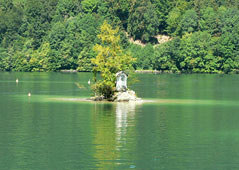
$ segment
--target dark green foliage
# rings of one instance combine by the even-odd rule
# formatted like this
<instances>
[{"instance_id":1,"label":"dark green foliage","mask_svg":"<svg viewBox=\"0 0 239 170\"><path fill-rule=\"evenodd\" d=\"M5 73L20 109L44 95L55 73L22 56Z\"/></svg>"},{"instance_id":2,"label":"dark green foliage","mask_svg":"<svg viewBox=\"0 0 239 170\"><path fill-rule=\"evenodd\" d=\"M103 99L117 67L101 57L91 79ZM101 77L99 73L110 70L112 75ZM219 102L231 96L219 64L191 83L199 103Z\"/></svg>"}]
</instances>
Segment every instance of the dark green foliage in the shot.
<instances>
[{"instance_id":1,"label":"dark green foliage","mask_svg":"<svg viewBox=\"0 0 239 170\"><path fill-rule=\"evenodd\" d=\"M216 34L220 33L220 26L219 28L220 23L219 16L218 17L218 12L213 9L214 8L208 7L203 9L202 8L201 13L200 28L202 31L206 31L210 33L212 35L218 35Z\"/></svg>"},{"instance_id":2,"label":"dark green foliage","mask_svg":"<svg viewBox=\"0 0 239 170\"><path fill-rule=\"evenodd\" d=\"M0 71L10 71L11 69L11 65L10 60L11 56L9 55L7 50L3 48L0 48Z\"/></svg>"},{"instance_id":3,"label":"dark green foliage","mask_svg":"<svg viewBox=\"0 0 239 170\"><path fill-rule=\"evenodd\" d=\"M192 9L188 10L187 10L182 17L181 22L180 20L179 25L177 32L178 30L178 35L180 35L180 36L185 34L186 33L191 33L197 31L198 25L198 21L197 23L198 17L196 11Z\"/></svg>"},{"instance_id":4,"label":"dark green foliage","mask_svg":"<svg viewBox=\"0 0 239 170\"><path fill-rule=\"evenodd\" d=\"M100 0L83 0L81 4L82 4L82 8L85 13L91 13L96 12L98 7L99 1Z\"/></svg>"},{"instance_id":5,"label":"dark green foliage","mask_svg":"<svg viewBox=\"0 0 239 170\"><path fill-rule=\"evenodd\" d=\"M159 24L159 28L158 26L159 32L163 33L167 32L166 31L167 24L166 21L168 17L168 14L170 10L171 6L171 1L165 0L152 0L152 4L156 5L155 6L155 10L158 18Z\"/></svg>"},{"instance_id":6,"label":"dark green foliage","mask_svg":"<svg viewBox=\"0 0 239 170\"><path fill-rule=\"evenodd\" d=\"M142 0L138 1L132 2L133 4L131 7L130 14L129 12L128 26L127 31L128 31L130 35L134 37L134 39L140 39L147 42L149 41L151 37L155 36L158 32L159 23L159 19L157 14L156 11L154 4L153 4L148 0Z\"/></svg>"},{"instance_id":7,"label":"dark green foliage","mask_svg":"<svg viewBox=\"0 0 239 170\"><path fill-rule=\"evenodd\" d=\"M64 60L61 60L61 69L76 69L80 71L91 71L92 67L90 61L95 55L92 49L93 46L97 41L96 37L98 28L102 21L102 19L96 17L90 14L86 14L80 15L73 18L68 19L67 22L63 23L59 22L54 25L53 26L49 35L48 41L50 42L51 48L58 52L58 55Z\"/></svg>"},{"instance_id":8,"label":"dark green foliage","mask_svg":"<svg viewBox=\"0 0 239 170\"><path fill-rule=\"evenodd\" d=\"M15 40L19 33L19 29L18 29L21 25L22 20L23 16L23 8L22 10L21 6L15 6L12 1L8 0L1 0L0 3L0 42L1 46L7 48L8 46L14 44L11 42Z\"/></svg>"},{"instance_id":9,"label":"dark green foliage","mask_svg":"<svg viewBox=\"0 0 239 170\"><path fill-rule=\"evenodd\" d=\"M155 60L153 69L161 70L164 71L168 72L170 71L175 72L179 72L180 61L179 56L179 52L180 40L178 39L174 39L174 40L156 47L154 57Z\"/></svg>"},{"instance_id":10,"label":"dark green foliage","mask_svg":"<svg viewBox=\"0 0 239 170\"><path fill-rule=\"evenodd\" d=\"M114 28L119 27L120 45L123 49L127 49L137 60L133 65L136 69L157 69L165 72L228 73L239 73L239 17L238 0L179 0L175 1L171 0L47 0L0 0L0 71L57 71L63 69L75 69L79 71L92 71L93 66L90 60L96 56L92 48L96 44L100 42L96 35L99 34L99 27L106 19ZM166 34L171 36L172 40L161 44L157 44L156 34ZM140 46L129 42L129 38L136 40L140 40Z\"/></svg>"},{"instance_id":11,"label":"dark green foliage","mask_svg":"<svg viewBox=\"0 0 239 170\"><path fill-rule=\"evenodd\" d=\"M60 21L68 19L68 18L76 16L81 10L81 6L80 1L76 0L58 0L58 2L56 6L56 13L54 17L55 22L56 21L60 20Z\"/></svg>"},{"instance_id":12,"label":"dark green foliage","mask_svg":"<svg viewBox=\"0 0 239 170\"><path fill-rule=\"evenodd\" d=\"M205 58L210 50L211 44L211 37L208 33L204 32L196 32L198 33L189 34L185 35L182 39L180 44L179 51L180 70L184 70L188 72L207 72L207 70L205 70L205 66L206 58Z\"/></svg>"},{"instance_id":13,"label":"dark green foliage","mask_svg":"<svg viewBox=\"0 0 239 170\"><path fill-rule=\"evenodd\" d=\"M220 24L221 32L224 33L232 32L237 29L239 21L239 10L235 8L230 8L226 9L224 8L220 8L220 22L221 20Z\"/></svg>"},{"instance_id":14,"label":"dark green foliage","mask_svg":"<svg viewBox=\"0 0 239 170\"><path fill-rule=\"evenodd\" d=\"M22 30L24 36L27 37L31 38L34 40L33 45L35 49L40 47L40 46L43 41L43 37L47 35L47 32L50 28L50 24L53 16L54 16L56 8L57 0L51 0L47 1L43 0L26 0L25 14L23 19L23 23L21 28L21 32Z\"/></svg>"},{"instance_id":15,"label":"dark green foliage","mask_svg":"<svg viewBox=\"0 0 239 170\"><path fill-rule=\"evenodd\" d=\"M239 41L239 31L238 27L231 33L229 32L222 35L219 40L217 46L217 50L215 54L222 58L222 65L221 69L226 73L234 71L239 69L239 45L238 47Z\"/></svg>"},{"instance_id":16,"label":"dark green foliage","mask_svg":"<svg viewBox=\"0 0 239 170\"><path fill-rule=\"evenodd\" d=\"M129 48L133 57L136 58L136 63L134 65L135 68L145 70L153 69L154 52L154 49L152 45L150 44L149 44L144 47L142 47L138 45L131 45Z\"/></svg>"}]
</instances>

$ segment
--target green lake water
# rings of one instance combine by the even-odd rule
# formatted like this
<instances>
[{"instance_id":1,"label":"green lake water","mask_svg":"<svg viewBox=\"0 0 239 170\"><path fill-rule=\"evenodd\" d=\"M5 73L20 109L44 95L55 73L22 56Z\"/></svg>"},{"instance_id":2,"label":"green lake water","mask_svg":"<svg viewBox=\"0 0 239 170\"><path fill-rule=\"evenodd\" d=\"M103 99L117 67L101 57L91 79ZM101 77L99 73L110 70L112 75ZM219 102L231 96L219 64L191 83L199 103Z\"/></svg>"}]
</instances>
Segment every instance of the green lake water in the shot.
<instances>
[{"instance_id":1,"label":"green lake water","mask_svg":"<svg viewBox=\"0 0 239 170\"><path fill-rule=\"evenodd\" d=\"M159 170L163 169L172 170L230 170L239 169L239 75L174 75L164 74L160 75L148 74L137 74L139 82L130 87L143 99L150 101L142 104L126 103L99 103L78 101L77 98L84 98L91 95L88 80L92 77L91 73L0 73L0 169L7 170L110 170ZM20 83L15 83L18 77ZM32 94L29 98L28 92Z\"/></svg>"}]
</instances>

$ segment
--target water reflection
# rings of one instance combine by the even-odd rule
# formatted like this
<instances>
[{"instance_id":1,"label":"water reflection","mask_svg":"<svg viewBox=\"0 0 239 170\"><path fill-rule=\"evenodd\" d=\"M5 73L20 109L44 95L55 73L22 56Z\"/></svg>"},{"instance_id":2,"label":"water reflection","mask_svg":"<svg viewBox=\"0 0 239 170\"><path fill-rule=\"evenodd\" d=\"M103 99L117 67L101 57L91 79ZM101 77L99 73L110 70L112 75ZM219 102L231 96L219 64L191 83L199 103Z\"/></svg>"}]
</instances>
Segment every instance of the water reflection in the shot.
<instances>
[{"instance_id":1,"label":"water reflection","mask_svg":"<svg viewBox=\"0 0 239 170\"><path fill-rule=\"evenodd\" d=\"M130 145L135 142L127 143L128 139L133 137L135 133L135 112L137 108L138 104L134 103L122 103L121 102L114 104L110 104L96 105L94 109L95 110L94 119L94 128L95 133L94 138L95 152L94 156L97 161L97 169L118 169L122 166L129 168L131 164L130 162L131 158L126 158L131 154L127 154L135 151L135 146ZM125 159L128 162L124 162Z\"/></svg>"},{"instance_id":2,"label":"water reflection","mask_svg":"<svg viewBox=\"0 0 239 170\"><path fill-rule=\"evenodd\" d=\"M122 137L122 136L126 135L127 131L128 123L128 121L134 119L135 113L136 103L134 102L118 102L116 106L116 127L117 141L120 141Z\"/></svg>"}]
</instances>

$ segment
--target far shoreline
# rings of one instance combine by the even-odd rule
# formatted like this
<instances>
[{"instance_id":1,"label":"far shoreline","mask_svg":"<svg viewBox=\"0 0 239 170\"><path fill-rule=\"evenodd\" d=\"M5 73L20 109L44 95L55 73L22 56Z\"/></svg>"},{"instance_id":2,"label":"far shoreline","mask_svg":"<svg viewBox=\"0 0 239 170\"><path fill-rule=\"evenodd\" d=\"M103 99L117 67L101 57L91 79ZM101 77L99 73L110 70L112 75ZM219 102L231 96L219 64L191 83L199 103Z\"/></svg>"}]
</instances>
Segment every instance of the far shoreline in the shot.
<instances>
[{"instance_id":1,"label":"far shoreline","mask_svg":"<svg viewBox=\"0 0 239 170\"><path fill-rule=\"evenodd\" d=\"M235 75L239 74L239 71L234 71L226 73L221 71L219 72L191 72L187 71L187 72L178 71L176 72L168 70L163 71L161 70L135 70L135 73L138 74L173 74L177 75L182 74L205 74L222 75ZM51 73L55 72L66 73L92 73L92 71L85 71L69 70L65 70L49 71L17 71L1 71L0 69L0 73L4 73L2 72L9 73L21 73L19 72L26 73L44 73Z\"/></svg>"},{"instance_id":2,"label":"far shoreline","mask_svg":"<svg viewBox=\"0 0 239 170\"><path fill-rule=\"evenodd\" d=\"M158 74L165 73L172 73L170 72L165 72L157 70L135 70L135 73L154 73ZM70 73L85 72L93 72L91 71L84 71L70 70L60 70L60 72L65 73Z\"/></svg>"},{"instance_id":3,"label":"far shoreline","mask_svg":"<svg viewBox=\"0 0 239 170\"><path fill-rule=\"evenodd\" d=\"M144 74L220 74L218 75L223 74L239 74L239 72L231 72L227 73L223 72L191 72L187 71L189 72L184 72L180 71L176 72L168 70L135 70L135 73ZM69 70L60 70L55 72L68 73L89 73L93 71L85 71Z\"/></svg>"}]
</instances>

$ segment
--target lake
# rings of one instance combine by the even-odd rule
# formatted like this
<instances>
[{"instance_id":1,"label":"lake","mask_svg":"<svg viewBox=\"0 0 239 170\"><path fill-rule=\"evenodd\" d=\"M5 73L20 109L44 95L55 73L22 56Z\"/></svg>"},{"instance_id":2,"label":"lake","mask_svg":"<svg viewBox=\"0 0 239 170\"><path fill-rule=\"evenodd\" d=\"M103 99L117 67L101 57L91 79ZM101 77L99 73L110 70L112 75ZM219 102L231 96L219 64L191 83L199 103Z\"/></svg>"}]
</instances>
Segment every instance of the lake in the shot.
<instances>
[{"instance_id":1,"label":"lake","mask_svg":"<svg viewBox=\"0 0 239 170\"><path fill-rule=\"evenodd\" d=\"M161 74L137 74L138 82L131 86L140 98L153 101L141 104L129 103L99 103L78 101L73 99L89 97L91 93L87 80L92 79L92 73L10 73L0 72L0 169L13 170L72 170L77 169L88 170L125 170L129 169L142 170L175 169L184 170L207 169L214 170L239 169L239 75L218 75L196 74L181 75ZM32 97L27 97L30 91ZM18 77L19 82L15 83Z\"/></svg>"}]
</instances>

